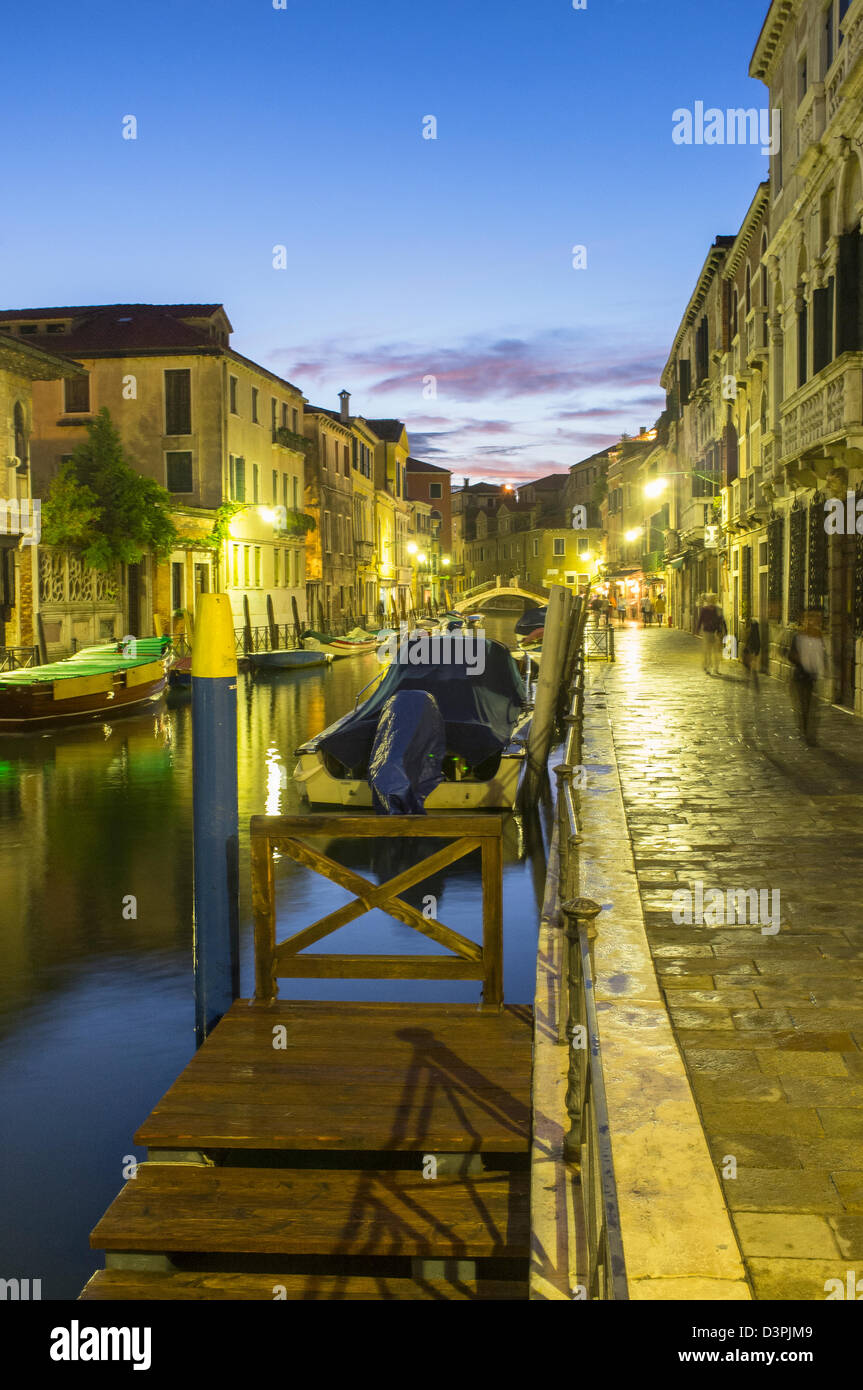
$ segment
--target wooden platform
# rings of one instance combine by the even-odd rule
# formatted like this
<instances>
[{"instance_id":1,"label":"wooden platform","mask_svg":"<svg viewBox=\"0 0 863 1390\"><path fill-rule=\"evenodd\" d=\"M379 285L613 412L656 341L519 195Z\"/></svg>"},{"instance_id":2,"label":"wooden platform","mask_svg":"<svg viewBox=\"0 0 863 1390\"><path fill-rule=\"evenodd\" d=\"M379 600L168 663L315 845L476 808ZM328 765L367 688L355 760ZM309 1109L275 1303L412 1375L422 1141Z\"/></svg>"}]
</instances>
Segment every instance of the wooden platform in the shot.
<instances>
[{"instance_id":1,"label":"wooden platform","mask_svg":"<svg viewBox=\"0 0 863 1390\"><path fill-rule=\"evenodd\" d=\"M91 1245L106 1250L111 1267L93 1277L82 1299L350 1299L525 1298L529 1231L528 1174L532 1017L527 1007L482 1013L473 1005L441 1005L237 1001L138 1131L135 1140L159 1160L142 1165L93 1231ZM235 1259L264 1261L264 1269L230 1269ZM333 1267L311 1272L301 1266L316 1257ZM437 1177L428 1176L430 1155L437 1156ZM164 1267L140 1269L160 1256Z\"/></svg>"}]
</instances>

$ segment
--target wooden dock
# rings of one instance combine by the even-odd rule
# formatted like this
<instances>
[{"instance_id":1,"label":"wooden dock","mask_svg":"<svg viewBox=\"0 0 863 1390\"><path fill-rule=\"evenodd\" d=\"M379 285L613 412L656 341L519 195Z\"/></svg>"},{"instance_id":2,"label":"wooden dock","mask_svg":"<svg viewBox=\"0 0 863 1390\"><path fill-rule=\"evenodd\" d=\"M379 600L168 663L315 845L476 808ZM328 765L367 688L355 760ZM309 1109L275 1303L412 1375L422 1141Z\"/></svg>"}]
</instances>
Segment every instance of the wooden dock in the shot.
<instances>
[{"instance_id":1,"label":"wooden dock","mask_svg":"<svg viewBox=\"0 0 863 1390\"><path fill-rule=\"evenodd\" d=\"M482 1004L288 1002L272 998L277 974L316 973L295 951L274 947L272 849L277 846L332 878L334 863L302 843L299 819L257 818L253 824L258 999L236 1001L134 1137L149 1155L92 1232L91 1245L106 1252L106 1267L92 1276L82 1300L521 1299L528 1291L530 1107L533 1010L500 1003L499 918L484 917L485 952L439 923L426 921L396 898L399 887L420 877L415 869L382 887L349 875L357 903L381 907L446 945L491 995ZM501 819L480 815L422 818L421 833L483 848L484 884L498 908L500 857ZM299 934L308 945L358 913L339 908L334 928L318 923ZM412 956L383 959L382 973L411 975ZM451 978L453 956L421 957L423 977L431 973L430 960L441 959L441 978ZM331 957L319 956L320 974L332 974ZM383 818L378 831L393 833L393 818Z\"/></svg>"}]
</instances>

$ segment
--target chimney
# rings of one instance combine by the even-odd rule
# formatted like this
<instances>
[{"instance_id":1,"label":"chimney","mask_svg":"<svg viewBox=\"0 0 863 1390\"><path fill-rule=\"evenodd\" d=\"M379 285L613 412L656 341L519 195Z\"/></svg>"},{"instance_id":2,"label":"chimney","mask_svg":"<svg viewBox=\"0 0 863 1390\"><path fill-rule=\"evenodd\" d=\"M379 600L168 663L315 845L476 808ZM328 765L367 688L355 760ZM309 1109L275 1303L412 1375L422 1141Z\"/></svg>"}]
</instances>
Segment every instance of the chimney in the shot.
<instances>
[{"instance_id":1,"label":"chimney","mask_svg":"<svg viewBox=\"0 0 863 1390\"><path fill-rule=\"evenodd\" d=\"M340 406L340 418L341 422L347 424L350 418L349 405L351 393L344 389L339 392Z\"/></svg>"},{"instance_id":2,"label":"chimney","mask_svg":"<svg viewBox=\"0 0 863 1390\"><path fill-rule=\"evenodd\" d=\"M470 480L468 476L463 479L463 487L466 491L468 489Z\"/></svg>"}]
</instances>

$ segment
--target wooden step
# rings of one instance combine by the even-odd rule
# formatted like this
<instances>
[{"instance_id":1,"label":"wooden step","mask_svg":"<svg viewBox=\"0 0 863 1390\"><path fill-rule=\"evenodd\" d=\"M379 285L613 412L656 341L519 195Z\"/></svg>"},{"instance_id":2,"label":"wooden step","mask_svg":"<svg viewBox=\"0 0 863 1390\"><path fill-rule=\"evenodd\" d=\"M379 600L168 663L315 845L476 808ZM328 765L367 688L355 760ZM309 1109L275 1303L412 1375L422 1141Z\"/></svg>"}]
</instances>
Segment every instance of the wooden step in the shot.
<instances>
[{"instance_id":1,"label":"wooden step","mask_svg":"<svg viewBox=\"0 0 863 1390\"><path fill-rule=\"evenodd\" d=\"M402 1150L436 1152L529 1152L532 1025L530 1009L506 1006L499 1014L480 1014L474 1005L325 1004L318 1001L287 1001L265 1006L237 1000L139 1130L135 1141L155 1150L235 1148L366 1151ZM274 1030L283 1028L284 1048L274 1048Z\"/></svg>"},{"instance_id":2,"label":"wooden step","mask_svg":"<svg viewBox=\"0 0 863 1390\"><path fill-rule=\"evenodd\" d=\"M477 1278L453 1282L448 1280L344 1276L177 1272L167 1273L145 1273L112 1269L96 1271L79 1297L83 1301L218 1301L275 1301L277 1288L282 1299L308 1301L411 1301L528 1300L528 1284L522 1282Z\"/></svg>"},{"instance_id":3,"label":"wooden step","mask_svg":"<svg viewBox=\"0 0 863 1390\"><path fill-rule=\"evenodd\" d=\"M114 1252L196 1252L448 1257L527 1257L529 1245L529 1176L528 1172L489 1173L472 1177L446 1176L425 1180L420 1172L271 1169L200 1167L169 1163L142 1165L112 1204L91 1235L91 1247Z\"/></svg>"}]
</instances>

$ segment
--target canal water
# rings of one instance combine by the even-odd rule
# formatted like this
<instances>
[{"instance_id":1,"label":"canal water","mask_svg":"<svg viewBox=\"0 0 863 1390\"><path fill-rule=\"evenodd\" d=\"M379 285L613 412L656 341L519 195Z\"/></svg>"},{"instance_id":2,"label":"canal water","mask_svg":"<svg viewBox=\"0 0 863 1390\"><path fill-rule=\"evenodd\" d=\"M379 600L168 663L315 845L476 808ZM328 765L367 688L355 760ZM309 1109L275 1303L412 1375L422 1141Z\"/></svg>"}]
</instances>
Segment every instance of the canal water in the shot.
<instances>
[{"instance_id":1,"label":"canal water","mask_svg":"<svg viewBox=\"0 0 863 1390\"><path fill-rule=\"evenodd\" d=\"M124 1165L145 1152L132 1143L132 1134L193 1054L191 713L187 697L170 697L150 714L83 729L0 740L0 1110L4 1140L0 1149L0 1278L40 1279L42 1299L75 1299L102 1256L88 1251L88 1233L124 1183ZM254 992L248 824L253 813L299 814L304 810L291 779L295 747L352 707L357 693L380 669L374 654L321 668L259 679L239 677L239 781L241 893L241 995ZM505 998L523 1004L533 999L538 916L545 874L548 810L540 808L533 821L508 817L504 859ZM335 999L474 1000L480 996L476 982L283 980L281 997ZM284 860L277 865L278 939L311 923L352 896L299 866ZM481 929L479 868L474 855L415 891L415 905L433 893L441 921L478 940ZM377 911L360 918L314 949L344 952L429 953L440 948ZM380 882L405 865L391 843L356 842L326 851ZM512 643L515 613L487 618L487 635Z\"/></svg>"}]
</instances>

